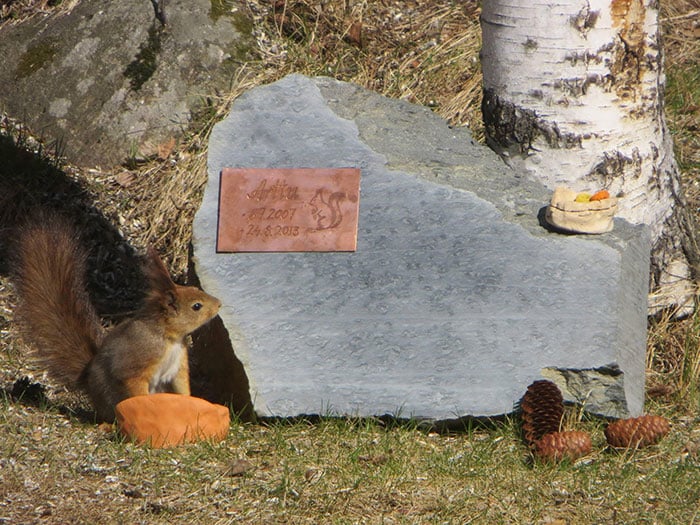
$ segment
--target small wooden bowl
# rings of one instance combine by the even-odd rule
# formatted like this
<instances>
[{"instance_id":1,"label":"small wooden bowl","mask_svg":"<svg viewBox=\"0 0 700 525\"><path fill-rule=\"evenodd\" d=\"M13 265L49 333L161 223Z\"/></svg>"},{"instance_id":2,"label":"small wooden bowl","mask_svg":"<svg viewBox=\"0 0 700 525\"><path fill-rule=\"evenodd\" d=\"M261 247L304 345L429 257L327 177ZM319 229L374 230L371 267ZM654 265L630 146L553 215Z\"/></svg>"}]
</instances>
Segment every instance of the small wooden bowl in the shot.
<instances>
[{"instance_id":1,"label":"small wooden bowl","mask_svg":"<svg viewBox=\"0 0 700 525\"><path fill-rule=\"evenodd\" d=\"M554 192L550 204L547 208L545 218L550 225L562 230L575 233L600 234L612 231L613 227L613 218L617 208L617 198L613 197L601 200L586 202L575 202L576 192L565 187L557 187Z\"/></svg>"}]
</instances>

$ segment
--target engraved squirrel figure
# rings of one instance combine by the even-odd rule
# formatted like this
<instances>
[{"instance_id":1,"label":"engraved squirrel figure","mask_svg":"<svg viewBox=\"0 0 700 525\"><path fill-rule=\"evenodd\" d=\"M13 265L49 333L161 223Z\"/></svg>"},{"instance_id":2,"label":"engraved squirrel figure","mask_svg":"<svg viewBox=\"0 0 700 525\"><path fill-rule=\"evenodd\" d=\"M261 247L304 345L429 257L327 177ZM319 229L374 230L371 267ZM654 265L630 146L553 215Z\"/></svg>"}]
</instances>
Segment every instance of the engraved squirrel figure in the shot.
<instances>
[{"instance_id":1,"label":"engraved squirrel figure","mask_svg":"<svg viewBox=\"0 0 700 525\"><path fill-rule=\"evenodd\" d=\"M345 192L330 192L323 188L317 190L309 203L312 207L312 216L316 220L317 230L323 230L335 228L342 222L343 218L342 211L339 204L348 197Z\"/></svg>"}]
</instances>

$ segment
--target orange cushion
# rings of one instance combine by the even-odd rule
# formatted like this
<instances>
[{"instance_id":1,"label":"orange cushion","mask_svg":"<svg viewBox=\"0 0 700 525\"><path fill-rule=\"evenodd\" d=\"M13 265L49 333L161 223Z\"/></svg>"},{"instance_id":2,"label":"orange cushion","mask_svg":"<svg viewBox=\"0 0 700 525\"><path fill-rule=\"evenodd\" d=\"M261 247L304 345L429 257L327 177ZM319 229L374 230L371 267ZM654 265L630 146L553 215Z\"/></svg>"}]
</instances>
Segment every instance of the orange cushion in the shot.
<instances>
[{"instance_id":1,"label":"orange cushion","mask_svg":"<svg viewBox=\"0 0 700 525\"><path fill-rule=\"evenodd\" d=\"M202 440L220 441L224 439L229 430L230 416L228 408L221 405L213 404L203 399L178 394L160 393L129 398L116 405L117 422L121 433L127 438L138 443L147 443L156 448L166 448Z\"/></svg>"}]
</instances>

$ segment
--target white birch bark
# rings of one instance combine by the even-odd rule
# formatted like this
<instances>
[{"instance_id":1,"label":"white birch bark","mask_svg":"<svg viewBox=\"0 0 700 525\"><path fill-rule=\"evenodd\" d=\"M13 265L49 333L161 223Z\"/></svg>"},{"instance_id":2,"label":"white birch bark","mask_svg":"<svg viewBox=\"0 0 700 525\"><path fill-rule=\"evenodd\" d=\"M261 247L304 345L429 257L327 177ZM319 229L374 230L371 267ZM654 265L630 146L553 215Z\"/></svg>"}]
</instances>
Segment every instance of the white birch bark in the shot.
<instances>
[{"instance_id":1,"label":"white birch bark","mask_svg":"<svg viewBox=\"0 0 700 525\"><path fill-rule=\"evenodd\" d=\"M633 223L648 224L652 237L651 308L676 305L692 309L691 269L695 268L697 249L680 188L680 178L663 112L664 81L658 21L658 3L653 0L485 0L482 12L483 45L481 58L484 80L483 112L488 144L513 164L552 189L561 184L579 191L607 188L611 194L621 196L618 215Z\"/></svg>"}]
</instances>

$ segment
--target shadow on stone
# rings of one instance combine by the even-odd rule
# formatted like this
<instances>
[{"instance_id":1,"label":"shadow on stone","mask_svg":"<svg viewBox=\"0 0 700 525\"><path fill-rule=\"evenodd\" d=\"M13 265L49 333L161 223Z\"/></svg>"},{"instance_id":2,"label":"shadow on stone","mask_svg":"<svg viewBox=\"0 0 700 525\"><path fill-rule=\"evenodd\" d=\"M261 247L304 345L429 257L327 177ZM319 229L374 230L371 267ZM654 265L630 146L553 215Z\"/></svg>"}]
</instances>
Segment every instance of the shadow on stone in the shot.
<instances>
[{"instance_id":1,"label":"shadow on stone","mask_svg":"<svg viewBox=\"0 0 700 525\"><path fill-rule=\"evenodd\" d=\"M161 34L158 26L154 22L148 30L148 39L140 45L139 51L132 62L128 64L123 73L130 81L130 86L133 91L139 91L144 83L152 77L156 69L158 56L161 50Z\"/></svg>"},{"instance_id":2,"label":"shadow on stone","mask_svg":"<svg viewBox=\"0 0 700 525\"><path fill-rule=\"evenodd\" d=\"M189 357L192 395L203 398L211 402L228 406L241 421L251 422L256 420L249 389L249 381L243 365L236 355L228 332L221 318L218 316L192 334L192 346ZM188 276L190 284L200 286L190 253Z\"/></svg>"},{"instance_id":3,"label":"shadow on stone","mask_svg":"<svg viewBox=\"0 0 700 525\"><path fill-rule=\"evenodd\" d=\"M571 235L569 236L577 235L576 233L570 232L556 227L547 222L546 217L547 206L543 206L545 207L540 208L537 215L538 222L541 227L551 233L555 233L563 235Z\"/></svg>"}]
</instances>

